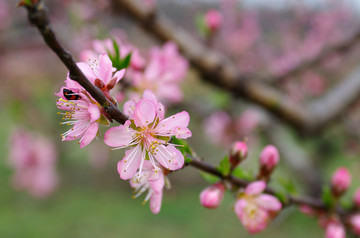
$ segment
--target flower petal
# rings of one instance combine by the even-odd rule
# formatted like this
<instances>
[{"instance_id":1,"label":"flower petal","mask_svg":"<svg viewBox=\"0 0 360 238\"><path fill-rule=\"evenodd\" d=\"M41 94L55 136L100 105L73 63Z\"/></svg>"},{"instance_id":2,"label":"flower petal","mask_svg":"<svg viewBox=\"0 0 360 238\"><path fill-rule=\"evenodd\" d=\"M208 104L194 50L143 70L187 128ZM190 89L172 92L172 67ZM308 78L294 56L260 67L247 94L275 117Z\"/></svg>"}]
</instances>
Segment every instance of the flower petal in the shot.
<instances>
[{"instance_id":1,"label":"flower petal","mask_svg":"<svg viewBox=\"0 0 360 238\"><path fill-rule=\"evenodd\" d=\"M266 183L263 181L256 181L251 183L246 187L245 192L248 195L257 195L263 192L266 187Z\"/></svg>"},{"instance_id":2,"label":"flower petal","mask_svg":"<svg viewBox=\"0 0 360 238\"><path fill-rule=\"evenodd\" d=\"M78 64L77 62L77 65L87 78L87 79L93 83L94 83L94 82L97 77L94 72L93 70L87 63L83 62L79 62ZM72 87L69 85L65 85L70 88Z\"/></svg>"},{"instance_id":3,"label":"flower petal","mask_svg":"<svg viewBox=\"0 0 360 238\"><path fill-rule=\"evenodd\" d=\"M282 208L282 204L280 202L276 197L266 194L262 194L256 199L257 205L264 209L274 211L278 211Z\"/></svg>"},{"instance_id":4,"label":"flower petal","mask_svg":"<svg viewBox=\"0 0 360 238\"><path fill-rule=\"evenodd\" d=\"M150 200L150 208L153 214L158 214L160 212L162 200L162 191L160 192L155 192L151 195Z\"/></svg>"},{"instance_id":5,"label":"flower petal","mask_svg":"<svg viewBox=\"0 0 360 238\"><path fill-rule=\"evenodd\" d=\"M183 130L188 126L190 119L188 112L184 111L179 113L178 113L163 120L159 123L155 129L155 132L159 134L168 135L177 135L178 138L183 138L183 139L187 138L191 135L191 131L189 135L189 130ZM185 134L179 133L179 132L183 132ZM174 130L178 130L178 132L174 132L176 131ZM179 128L184 128L182 129L179 130Z\"/></svg>"},{"instance_id":6,"label":"flower petal","mask_svg":"<svg viewBox=\"0 0 360 238\"><path fill-rule=\"evenodd\" d=\"M118 83L120 79L121 80L124 76L125 72L125 69L123 69L121 70L116 72L113 78L116 78L116 83Z\"/></svg>"},{"instance_id":7,"label":"flower petal","mask_svg":"<svg viewBox=\"0 0 360 238\"><path fill-rule=\"evenodd\" d=\"M117 167L120 178L126 180L132 178L135 174L137 170L140 166L141 160L143 159L144 153L143 153L140 145L139 145L134 148L127 151L126 150L125 156L120 162L119 160Z\"/></svg>"},{"instance_id":8,"label":"flower petal","mask_svg":"<svg viewBox=\"0 0 360 238\"><path fill-rule=\"evenodd\" d=\"M158 192L162 192L163 189L165 184L165 179L162 171L158 171L157 173L158 175L156 180L148 180L149 183L153 191ZM153 178L148 178L151 179ZM153 173L155 173L154 171Z\"/></svg>"},{"instance_id":9,"label":"flower petal","mask_svg":"<svg viewBox=\"0 0 360 238\"><path fill-rule=\"evenodd\" d=\"M104 83L106 85L109 83L112 78L113 69L112 64L112 62L109 57L106 53L105 53L100 56L100 59L98 71L98 76Z\"/></svg>"},{"instance_id":10,"label":"flower petal","mask_svg":"<svg viewBox=\"0 0 360 238\"><path fill-rule=\"evenodd\" d=\"M86 132L82 138L80 144L80 148L82 148L86 146L92 142L92 141L96 136L99 128L99 124L97 122L93 122L88 128Z\"/></svg>"},{"instance_id":11,"label":"flower petal","mask_svg":"<svg viewBox=\"0 0 360 238\"><path fill-rule=\"evenodd\" d=\"M126 102L125 103L123 107L123 110L124 114L125 114L131 118L133 118L134 110L135 112L136 102L134 100L130 100Z\"/></svg>"},{"instance_id":12,"label":"flower petal","mask_svg":"<svg viewBox=\"0 0 360 238\"><path fill-rule=\"evenodd\" d=\"M135 125L138 127L142 127L146 126L154 121L156 112L155 106L153 102L147 99L141 99L136 105L133 117Z\"/></svg>"},{"instance_id":13,"label":"flower petal","mask_svg":"<svg viewBox=\"0 0 360 238\"><path fill-rule=\"evenodd\" d=\"M88 111L90 115L91 121L92 122L93 122L99 119L101 114L100 111L99 107L98 106L94 104L90 104L88 107Z\"/></svg>"},{"instance_id":14,"label":"flower petal","mask_svg":"<svg viewBox=\"0 0 360 238\"><path fill-rule=\"evenodd\" d=\"M129 119L128 121L126 121L124 125L116 126L118 127L113 127L106 131L105 135L104 136L104 140L105 144L112 147L116 147L125 146L129 144L133 139L132 135L133 133L131 129L129 127L130 123Z\"/></svg>"},{"instance_id":15,"label":"flower petal","mask_svg":"<svg viewBox=\"0 0 360 238\"><path fill-rule=\"evenodd\" d=\"M172 170L176 170L182 168L184 164L184 158L181 152L171 145L166 146L162 145L158 145L160 146L157 146L155 151L154 156L159 163L166 168Z\"/></svg>"}]
</instances>

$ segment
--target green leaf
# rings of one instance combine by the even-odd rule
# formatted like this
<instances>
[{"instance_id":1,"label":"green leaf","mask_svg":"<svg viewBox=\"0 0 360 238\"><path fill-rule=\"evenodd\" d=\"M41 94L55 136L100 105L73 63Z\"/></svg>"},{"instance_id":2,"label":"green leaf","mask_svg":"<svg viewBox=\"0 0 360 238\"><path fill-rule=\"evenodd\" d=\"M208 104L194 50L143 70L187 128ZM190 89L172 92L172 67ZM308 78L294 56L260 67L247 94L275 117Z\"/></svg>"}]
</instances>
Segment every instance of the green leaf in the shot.
<instances>
[{"instance_id":1,"label":"green leaf","mask_svg":"<svg viewBox=\"0 0 360 238\"><path fill-rule=\"evenodd\" d=\"M130 64L132 54L131 52L123 59L122 59L120 67L122 68L120 69L127 68Z\"/></svg>"},{"instance_id":2,"label":"green leaf","mask_svg":"<svg viewBox=\"0 0 360 238\"><path fill-rule=\"evenodd\" d=\"M249 181L253 181L253 177L254 177L252 173L241 168L242 167L237 167L237 169L236 167L232 173L233 176L235 177Z\"/></svg>"},{"instance_id":3,"label":"green leaf","mask_svg":"<svg viewBox=\"0 0 360 238\"><path fill-rule=\"evenodd\" d=\"M323 187L322 196L322 200L324 203L326 207L334 207L336 202L333 197L332 195L330 186L327 185Z\"/></svg>"},{"instance_id":4,"label":"green leaf","mask_svg":"<svg viewBox=\"0 0 360 238\"><path fill-rule=\"evenodd\" d=\"M211 184L213 184L219 181L220 180L219 177L215 176L214 175L203 172L200 172L200 176L206 181Z\"/></svg>"},{"instance_id":5,"label":"green leaf","mask_svg":"<svg viewBox=\"0 0 360 238\"><path fill-rule=\"evenodd\" d=\"M278 181L279 185L281 186L283 190L289 194L290 194L294 195L298 193L298 192L294 183L291 179L283 178L279 178Z\"/></svg>"},{"instance_id":6,"label":"green leaf","mask_svg":"<svg viewBox=\"0 0 360 238\"><path fill-rule=\"evenodd\" d=\"M229 160L228 156L225 156L220 162L219 166L217 168L224 176L228 176L230 173L231 166Z\"/></svg>"},{"instance_id":7,"label":"green leaf","mask_svg":"<svg viewBox=\"0 0 360 238\"><path fill-rule=\"evenodd\" d=\"M202 14L198 14L195 19L195 25L199 33L202 37L207 37L209 34L210 33L208 28L207 27L204 19L204 15Z\"/></svg>"},{"instance_id":8,"label":"green leaf","mask_svg":"<svg viewBox=\"0 0 360 238\"><path fill-rule=\"evenodd\" d=\"M278 198L281 203L286 204L288 202L288 198L286 192L280 191L282 192L278 191L274 194L277 198Z\"/></svg>"},{"instance_id":9,"label":"green leaf","mask_svg":"<svg viewBox=\"0 0 360 238\"><path fill-rule=\"evenodd\" d=\"M181 145L176 147L183 155L185 159L185 164L189 163L193 160L189 157L189 155L192 156L193 154L193 152L186 142L184 140L175 138L176 137L172 137L170 142L176 145Z\"/></svg>"}]
</instances>

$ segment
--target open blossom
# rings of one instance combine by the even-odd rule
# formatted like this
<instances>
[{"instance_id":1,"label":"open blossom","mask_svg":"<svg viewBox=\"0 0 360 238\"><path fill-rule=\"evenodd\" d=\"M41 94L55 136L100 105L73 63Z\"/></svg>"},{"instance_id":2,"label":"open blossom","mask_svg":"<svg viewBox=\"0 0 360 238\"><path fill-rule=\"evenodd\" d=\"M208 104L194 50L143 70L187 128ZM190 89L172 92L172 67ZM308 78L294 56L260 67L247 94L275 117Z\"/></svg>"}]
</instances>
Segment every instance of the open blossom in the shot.
<instances>
[{"instance_id":1,"label":"open blossom","mask_svg":"<svg viewBox=\"0 0 360 238\"><path fill-rule=\"evenodd\" d=\"M63 141L68 141L75 140L79 139L80 148L87 146L96 136L98 132L100 119L105 119L102 121L108 121L103 115L102 117L100 106L92 99L88 96L86 92L82 93L75 93L73 92L66 95L75 96L75 100L71 100L67 99L63 92L68 89L64 88L57 95L61 97L57 101L57 107L62 110L64 110L67 112L57 113L62 115L65 121L60 124L72 125L73 127L66 132L61 135Z\"/></svg>"},{"instance_id":2,"label":"open blossom","mask_svg":"<svg viewBox=\"0 0 360 238\"><path fill-rule=\"evenodd\" d=\"M261 231L265 229L271 220L277 213L282 207L282 205L278 199L274 196L262 193L266 187L266 183L262 181L256 181L249 184L246 188L244 192L240 196L235 205L235 212L240 220L241 222L250 233L256 233Z\"/></svg>"},{"instance_id":3,"label":"open blossom","mask_svg":"<svg viewBox=\"0 0 360 238\"><path fill-rule=\"evenodd\" d=\"M151 91L147 90L144 93L142 98L137 102L130 100L124 104L124 113L128 115L130 119L126 121L124 125L110 128L104 135L104 142L109 146L119 149L129 147L130 149L126 151L125 156L118 164L118 171L122 179L131 179L139 168L138 176L141 177L144 163L147 159L156 171L160 171L160 168L156 165L156 161L166 169L173 170L181 169L184 163L184 158L180 151L176 149L174 145L169 143L171 136L178 138L185 139L192 136L191 131L187 128L189 123L190 118L188 113L184 111L164 119L164 108L162 104L158 102L155 96Z\"/></svg>"},{"instance_id":4,"label":"open blossom","mask_svg":"<svg viewBox=\"0 0 360 238\"><path fill-rule=\"evenodd\" d=\"M161 165L159 165L160 171L155 171L152 165L149 161L144 161L143 171L141 176L139 176L139 172L130 180L130 184L133 189L135 193L134 198L139 196L147 190L149 190L144 200L144 203L150 200L150 207L151 211L155 214L159 213L161 206L162 201L163 189L165 185L165 181L166 177L165 178L164 171L161 169Z\"/></svg>"},{"instance_id":5,"label":"open blossom","mask_svg":"<svg viewBox=\"0 0 360 238\"><path fill-rule=\"evenodd\" d=\"M12 136L9 161L10 165L15 171L14 175L12 177L12 184L16 190L27 190L33 197L40 198L44 198L50 195L56 187L58 183L58 176L55 169L55 166L57 158L57 154L54 146L48 139L41 137L36 137L30 133L19 128Z\"/></svg>"},{"instance_id":6,"label":"open blossom","mask_svg":"<svg viewBox=\"0 0 360 238\"><path fill-rule=\"evenodd\" d=\"M179 54L177 47L173 42L168 42L161 48L155 47L151 49L149 62L143 72L134 73L131 77L131 82L136 89L141 92L147 89L152 91L162 100L167 100L171 102L179 102L183 96L178 84L184 79L188 70L188 63L186 59Z\"/></svg>"},{"instance_id":7,"label":"open blossom","mask_svg":"<svg viewBox=\"0 0 360 238\"><path fill-rule=\"evenodd\" d=\"M223 183L219 182L219 183L214 184L203 190L200 195L200 201L201 205L207 208L217 208L220 204L221 203L224 196L225 191L225 187Z\"/></svg>"},{"instance_id":8,"label":"open blossom","mask_svg":"<svg viewBox=\"0 0 360 238\"><path fill-rule=\"evenodd\" d=\"M67 121L61 123L61 124L72 125L73 127L61 135L63 141L79 140L80 148L87 146L97 135L99 128L99 124L109 125L107 118L102 113L102 108L85 90L82 86L68 76L65 82L66 87L61 88L60 92L55 94L60 97L57 101L57 108L67 111L65 112L57 113L63 115L62 119ZM104 54L99 57L99 64L96 60L92 61L92 65L82 62L77 63L78 66L84 74L89 80L91 82L100 88L107 97L111 100L112 98L109 93L109 92L123 76L125 72L124 70L117 71L112 67L112 63L107 54Z\"/></svg>"}]
</instances>

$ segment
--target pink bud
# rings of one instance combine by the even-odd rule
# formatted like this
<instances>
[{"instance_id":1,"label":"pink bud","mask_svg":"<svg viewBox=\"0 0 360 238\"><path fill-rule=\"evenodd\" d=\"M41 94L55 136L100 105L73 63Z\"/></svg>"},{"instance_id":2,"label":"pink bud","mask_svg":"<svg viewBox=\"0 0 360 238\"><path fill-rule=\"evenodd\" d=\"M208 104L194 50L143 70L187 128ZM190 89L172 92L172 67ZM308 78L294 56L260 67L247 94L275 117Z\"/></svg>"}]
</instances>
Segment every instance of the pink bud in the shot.
<instances>
[{"instance_id":1,"label":"pink bud","mask_svg":"<svg viewBox=\"0 0 360 238\"><path fill-rule=\"evenodd\" d=\"M246 143L238 141L233 144L231 149L230 152L230 157L229 155L230 162L234 168L239 162L240 162L244 160L247 156L248 151L248 147Z\"/></svg>"},{"instance_id":2,"label":"pink bud","mask_svg":"<svg viewBox=\"0 0 360 238\"><path fill-rule=\"evenodd\" d=\"M360 214L356 214L356 215L351 216L350 221L350 223L352 227L354 234L359 235L360 235Z\"/></svg>"},{"instance_id":3,"label":"pink bud","mask_svg":"<svg viewBox=\"0 0 360 238\"><path fill-rule=\"evenodd\" d=\"M330 222L326 228L326 238L346 238L346 235L345 230L342 224L338 222Z\"/></svg>"},{"instance_id":4,"label":"pink bud","mask_svg":"<svg viewBox=\"0 0 360 238\"><path fill-rule=\"evenodd\" d=\"M220 27L222 23L222 16L220 12L216 10L212 9L214 10L211 10L207 11L204 17L205 23L209 30L213 32L217 31Z\"/></svg>"},{"instance_id":5,"label":"pink bud","mask_svg":"<svg viewBox=\"0 0 360 238\"><path fill-rule=\"evenodd\" d=\"M267 169L265 170L269 171L273 170L276 165L278 164L279 160L279 153L276 147L272 145L267 145L262 151L260 157L260 161L261 167Z\"/></svg>"},{"instance_id":6,"label":"pink bud","mask_svg":"<svg viewBox=\"0 0 360 238\"><path fill-rule=\"evenodd\" d=\"M360 188L358 188L355 193L354 196L354 204L358 207L360 208Z\"/></svg>"},{"instance_id":7,"label":"pink bud","mask_svg":"<svg viewBox=\"0 0 360 238\"><path fill-rule=\"evenodd\" d=\"M311 207L307 205L301 205L299 208L300 211L306 215L311 216L312 216L316 215L316 211Z\"/></svg>"},{"instance_id":8,"label":"pink bud","mask_svg":"<svg viewBox=\"0 0 360 238\"><path fill-rule=\"evenodd\" d=\"M225 187L221 182L214 184L203 190L200 195L200 201L201 205L207 208L211 208L212 209L217 208L220 204L223 198L225 191Z\"/></svg>"},{"instance_id":9,"label":"pink bud","mask_svg":"<svg viewBox=\"0 0 360 238\"><path fill-rule=\"evenodd\" d=\"M346 191L350 185L351 181L351 176L347 169L343 167L341 167L337 169L333 175L332 179L332 183L333 191L335 194L336 195L340 195Z\"/></svg>"}]
</instances>

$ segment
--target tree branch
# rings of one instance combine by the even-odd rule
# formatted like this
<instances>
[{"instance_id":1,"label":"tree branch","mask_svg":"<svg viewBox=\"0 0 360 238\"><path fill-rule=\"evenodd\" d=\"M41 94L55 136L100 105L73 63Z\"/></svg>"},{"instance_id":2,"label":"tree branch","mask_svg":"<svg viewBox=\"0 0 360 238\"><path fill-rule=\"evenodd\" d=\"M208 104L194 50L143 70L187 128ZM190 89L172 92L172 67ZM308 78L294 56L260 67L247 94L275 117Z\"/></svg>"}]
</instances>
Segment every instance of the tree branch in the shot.
<instances>
[{"instance_id":1,"label":"tree branch","mask_svg":"<svg viewBox=\"0 0 360 238\"><path fill-rule=\"evenodd\" d=\"M70 78L75 81L79 83L104 109L107 114L111 116L111 118L122 124L127 120L127 116L120 111L113 103L109 101L99 88L95 87L86 77L83 73L78 67L72 56L61 44L57 39L55 34L51 27L46 8L42 1L35 2L35 3L28 4L24 4L27 10L30 23L37 27L47 45L48 45L59 58L68 69L70 74Z\"/></svg>"}]
</instances>

